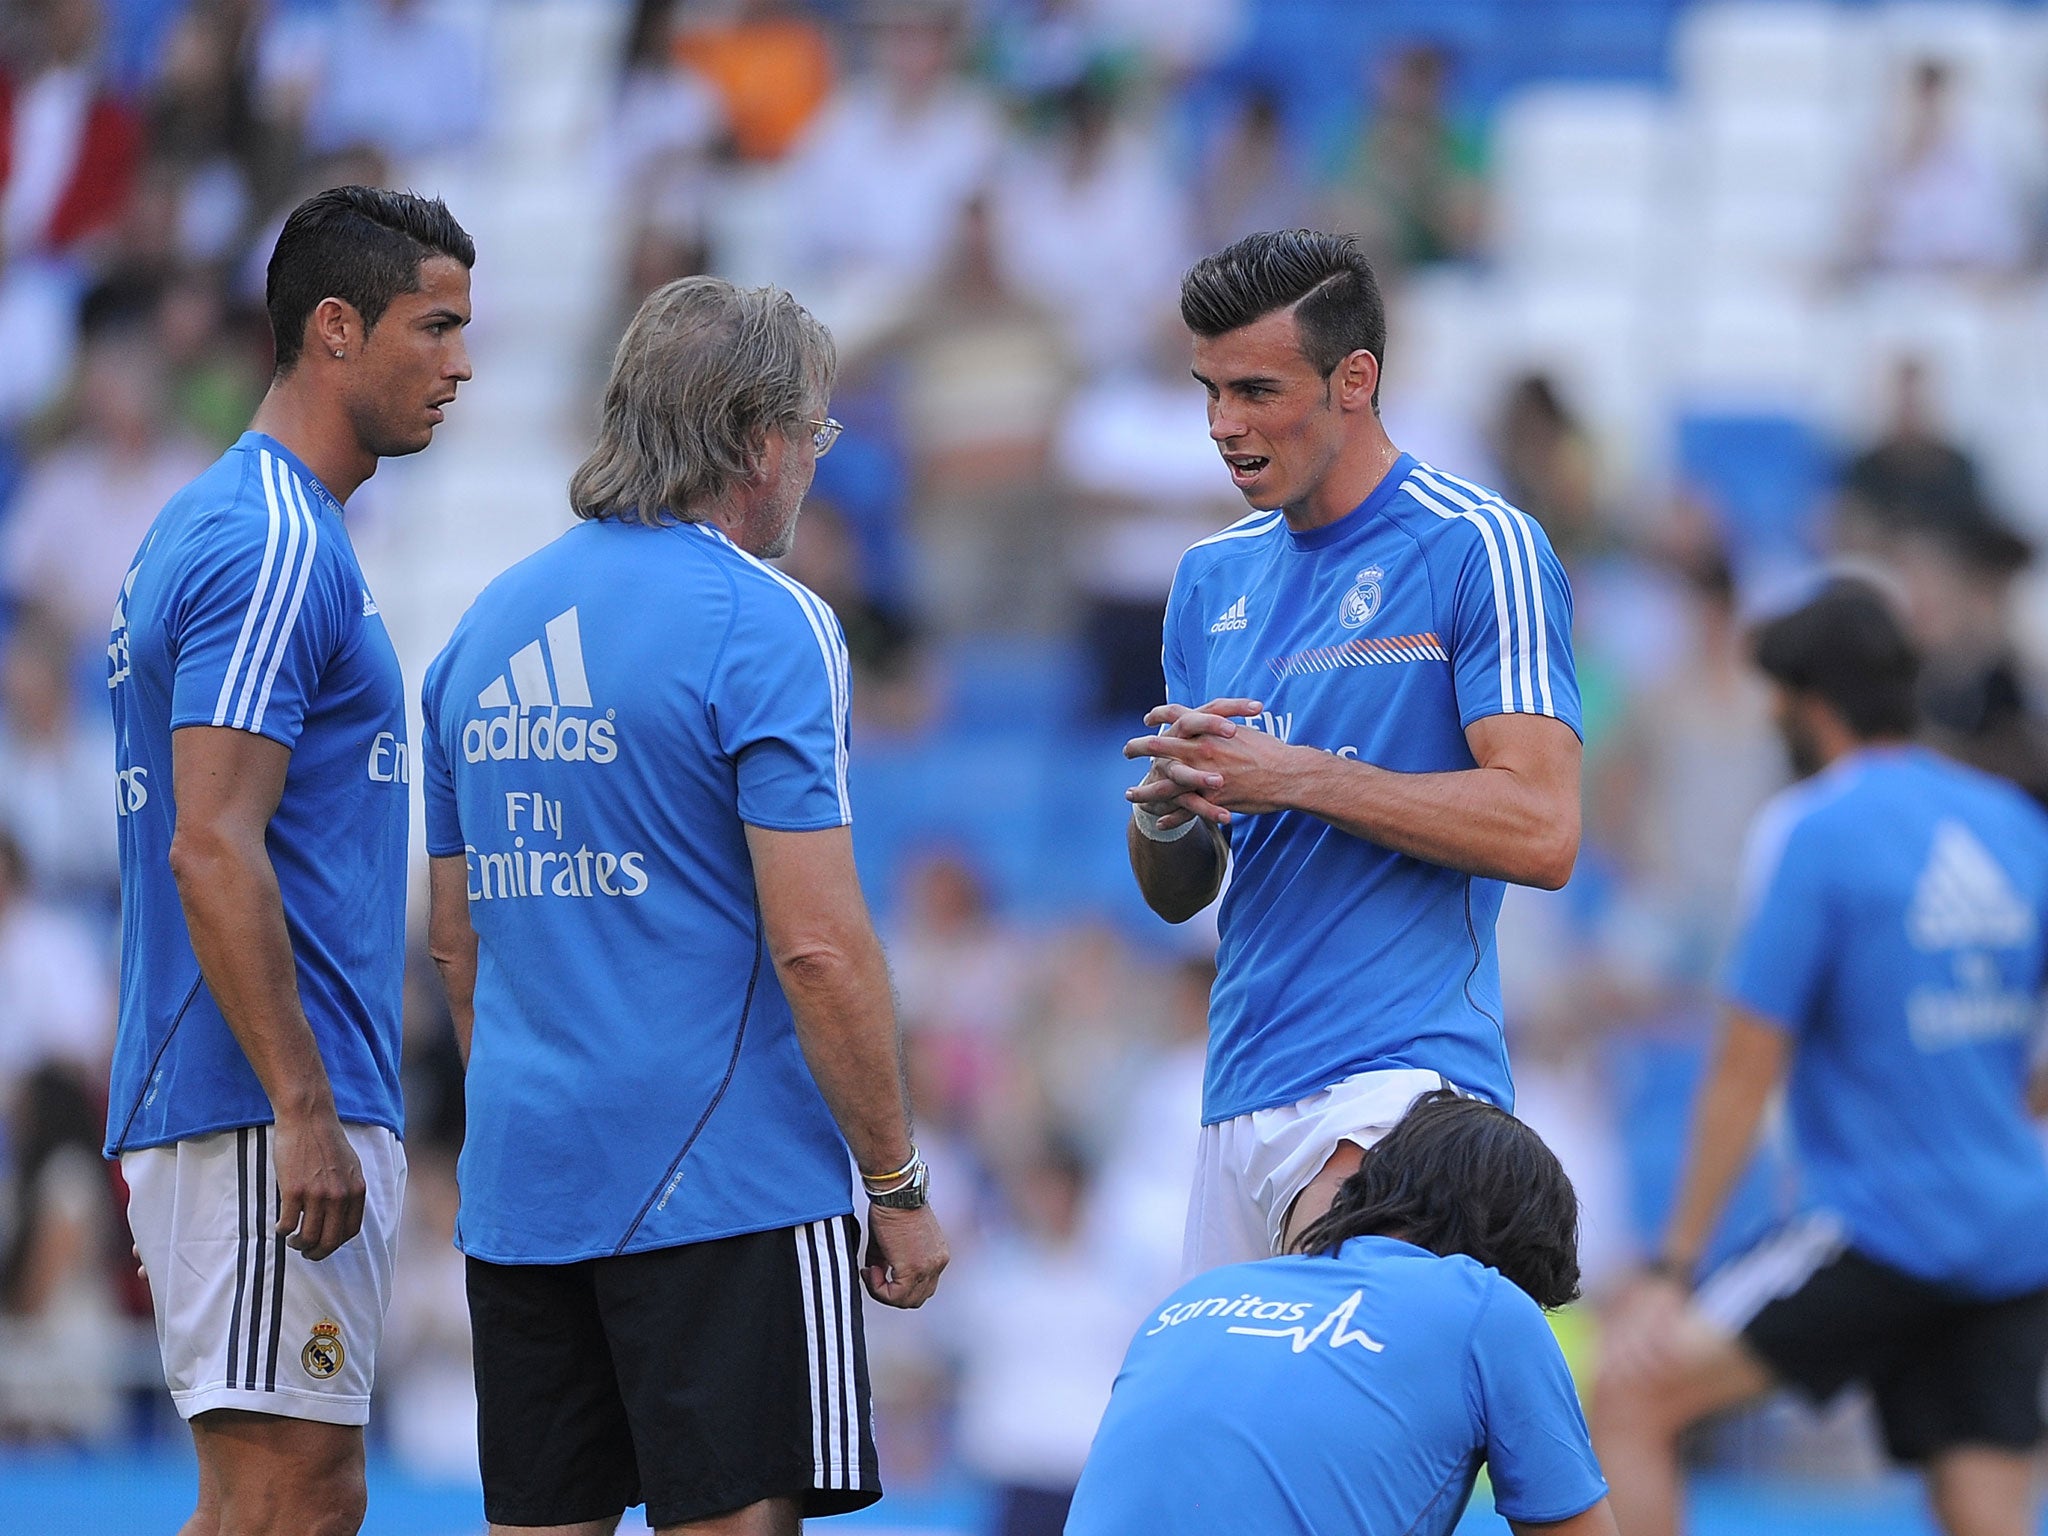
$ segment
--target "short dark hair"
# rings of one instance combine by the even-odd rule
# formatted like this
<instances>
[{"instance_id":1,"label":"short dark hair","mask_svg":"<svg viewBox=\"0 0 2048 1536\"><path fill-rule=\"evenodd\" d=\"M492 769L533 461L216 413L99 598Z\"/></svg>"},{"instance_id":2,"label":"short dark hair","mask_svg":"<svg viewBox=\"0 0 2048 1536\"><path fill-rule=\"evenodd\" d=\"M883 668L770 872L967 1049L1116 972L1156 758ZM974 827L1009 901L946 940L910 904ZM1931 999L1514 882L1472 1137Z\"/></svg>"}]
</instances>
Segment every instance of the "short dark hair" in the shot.
<instances>
[{"instance_id":1,"label":"short dark hair","mask_svg":"<svg viewBox=\"0 0 2048 1536\"><path fill-rule=\"evenodd\" d=\"M1329 1211L1301 1234L1293 1248L1303 1254L1331 1254L1354 1236L1391 1235L1443 1256L1463 1254L1499 1271L1546 1309L1563 1305L1579 1297L1578 1202L1571 1183L1554 1154L1534 1131L1494 1105L1446 1089L1421 1095L1391 1131L1364 1154L1360 1167L1341 1185Z\"/></svg>"},{"instance_id":2,"label":"short dark hair","mask_svg":"<svg viewBox=\"0 0 2048 1536\"><path fill-rule=\"evenodd\" d=\"M1194 334L1215 338L1293 305L1303 353L1317 373L1326 378L1354 351L1369 351L1384 368L1386 332L1384 304L1378 283L1357 237L1301 229L1252 234L1202 259L1182 278L1181 319ZM1378 408L1379 392L1376 382L1372 405Z\"/></svg>"},{"instance_id":3,"label":"short dark hair","mask_svg":"<svg viewBox=\"0 0 2048 1536\"><path fill-rule=\"evenodd\" d=\"M1797 608L1758 626L1753 639L1757 664L1766 675L1792 691L1814 695L1835 710L1859 740L1912 735L1919 721L1915 690L1920 659L1890 603L1874 584L1859 577L1840 576L1829 579L1813 597Z\"/></svg>"},{"instance_id":4,"label":"short dark hair","mask_svg":"<svg viewBox=\"0 0 2048 1536\"><path fill-rule=\"evenodd\" d=\"M439 198L347 184L318 193L293 210L280 233L267 269L266 304L274 339L277 372L287 372L300 357L306 321L323 298L340 298L356 308L369 331L397 296L418 290L420 264L432 255L445 255L473 268L475 244Z\"/></svg>"}]
</instances>

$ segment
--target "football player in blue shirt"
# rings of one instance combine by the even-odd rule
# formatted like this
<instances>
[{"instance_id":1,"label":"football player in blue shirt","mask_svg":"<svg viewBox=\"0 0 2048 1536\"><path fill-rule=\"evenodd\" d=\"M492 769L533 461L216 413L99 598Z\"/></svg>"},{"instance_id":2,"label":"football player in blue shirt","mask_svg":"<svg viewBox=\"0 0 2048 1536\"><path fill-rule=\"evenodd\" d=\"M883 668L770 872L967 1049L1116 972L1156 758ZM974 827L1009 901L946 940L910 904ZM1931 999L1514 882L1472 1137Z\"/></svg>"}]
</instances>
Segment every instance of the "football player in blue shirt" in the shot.
<instances>
[{"instance_id":1,"label":"football player in blue shirt","mask_svg":"<svg viewBox=\"0 0 2048 1536\"><path fill-rule=\"evenodd\" d=\"M1568 582L1540 526L1490 492L1399 452L1377 414L1386 325L1377 285L1353 238L1297 231L1252 236L1198 263L1183 282L1182 315L1194 336L1194 374L1209 395L1210 434L1253 514L1187 551L1173 581L1163 634L1167 702L1146 717L1159 732L1126 745L1152 767L1131 798L1130 861L1148 904L1175 923L1208 905L1232 873L1222 907L1200 1157L1186 1231L1189 1270L1273 1254L1323 1210L1362 1152L1421 1092L1447 1085L1511 1108L1494 929L1506 881L1556 888L1567 880L1578 850L1580 745Z\"/></svg>"},{"instance_id":2,"label":"football player in blue shirt","mask_svg":"<svg viewBox=\"0 0 2048 1536\"><path fill-rule=\"evenodd\" d=\"M120 1012L111 1080L107 1152L121 1159L136 1247L150 1278L166 1379L198 1446L200 1506L187 1530L210 1535L356 1531L364 1513L363 1430L392 1275L405 1169L398 1079L410 780L405 700L398 660L349 542L342 506L384 458L423 450L470 367L464 340L474 244L438 200L345 186L308 199L286 221L269 264L267 296L278 370L247 434L160 512L123 582L109 647L123 900Z\"/></svg>"},{"instance_id":3,"label":"football player in blue shirt","mask_svg":"<svg viewBox=\"0 0 2048 1536\"><path fill-rule=\"evenodd\" d=\"M699 277L668 284L647 298L618 347L595 448L570 483L579 523L490 584L426 677L424 751L433 953L446 981L468 1070L458 1226L475 1340L485 1512L493 1524L602 1536L637 1502L658 1530L792 1536L803 1517L854 1510L880 1497L859 1293L911 1308L931 1295L947 1257L912 1135L888 977L853 865L848 784L850 673L842 631L828 604L766 562L787 553L815 464L840 430L826 415L835 358L830 335L787 293ZM849 1154L866 1176L868 1248L854 1219Z\"/></svg>"},{"instance_id":4,"label":"football player in blue shirt","mask_svg":"<svg viewBox=\"0 0 2048 1536\"><path fill-rule=\"evenodd\" d=\"M1843 578L1758 632L1757 649L1795 765L1810 775L1760 813L1748 847L1748 912L1730 967L1724 1034L1695 1113L1691 1152L1659 1257L1617 1314L1595 1398L1597 1437L1615 1483L1615 1505L1629 1536L1670 1536L1679 1524L1678 1436L1691 1422L1785 1385L1822 1402L1853 1381L1872 1389L1890 1454L1925 1470L1936 1515L1952 1536L2015 1536L2034 1530L2032 1480L2048 1334L2048 1164L2024 1101L2048 953L2048 816L2014 787L1913 745L1915 654L1882 596L1865 581ZM1692 1289L1693 1276L1770 1100L1782 1082L1812 1209Z\"/></svg>"},{"instance_id":5,"label":"football player in blue shirt","mask_svg":"<svg viewBox=\"0 0 2048 1536\"><path fill-rule=\"evenodd\" d=\"M1362 1159L1326 1214L1302 1234L1297 1253L1202 1274L1156 1309L1132 1342L1073 1501L1066 1536L1315 1535L1332 1532L1440 1536L1458 1525L1482 1464L1489 1470L1495 1507L1522 1536L1612 1536L1615 1527L1571 1377L1542 1311L1577 1297L1577 1199L1558 1161L1533 1131L1486 1103L1440 1089L1424 1096Z\"/></svg>"}]
</instances>

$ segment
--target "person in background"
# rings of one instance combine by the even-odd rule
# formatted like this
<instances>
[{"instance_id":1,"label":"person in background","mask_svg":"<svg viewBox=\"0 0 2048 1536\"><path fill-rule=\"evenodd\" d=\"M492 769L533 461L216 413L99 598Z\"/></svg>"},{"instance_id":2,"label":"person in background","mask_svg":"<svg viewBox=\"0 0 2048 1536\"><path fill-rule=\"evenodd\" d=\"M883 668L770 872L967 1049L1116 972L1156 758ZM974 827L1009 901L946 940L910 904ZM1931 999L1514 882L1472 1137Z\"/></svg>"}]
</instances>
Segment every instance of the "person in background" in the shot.
<instances>
[{"instance_id":1,"label":"person in background","mask_svg":"<svg viewBox=\"0 0 2048 1536\"><path fill-rule=\"evenodd\" d=\"M1681 1527L1679 1437L1694 1423L1786 1385L1821 1403L1855 1382L1871 1389L1891 1457L1924 1470L1935 1514L1949 1536L2015 1536L2035 1528L2034 1454L2042 1438L2041 1380L2048 1349L2048 1162L2026 1104L2030 1060L2048 962L2048 815L2011 786L1914 746L1916 656L1898 619L1867 580L1839 578L1756 633L1756 661L1773 686L1775 714L1801 782L1772 800L1749 834L1746 915L1728 974L1723 1036L1697 1103L1685 1171L1661 1245L1610 1323L1594 1400L1596 1440L1613 1482L1616 1513L1629 1536L1670 1536ZM1812 1207L1697 1284L1697 1269L1774 1095L1782 1088Z\"/></svg>"},{"instance_id":2,"label":"person in background","mask_svg":"<svg viewBox=\"0 0 2048 1536\"><path fill-rule=\"evenodd\" d=\"M1418 43L1386 55L1369 117L1332 194L1332 216L1338 227L1358 232L1375 266L1395 275L1407 268L1471 256L1478 246L1483 216L1483 139L1456 121L1445 98L1454 58L1440 44Z\"/></svg>"},{"instance_id":3,"label":"person in background","mask_svg":"<svg viewBox=\"0 0 2048 1536\"><path fill-rule=\"evenodd\" d=\"M18 500L0 533L0 586L15 603L33 602L79 649L102 640L130 560L163 504L210 462L204 445L170 425L164 359L147 329L122 325L90 340L80 358L75 429L30 469Z\"/></svg>"},{"instance_id":4,"label":"person in background","mask_svg":"<svg viewBox=\"0 0 2048 1536\"><path fill-rule=\"evenodd\" d=\"M111 753L111 734L99 712L81 706L74 652L66 635L31 609L19 616L0 653L0 822L19 844L38 894L76 901L99 913L113 914L118 900L119 874L114 819L107 814L103 769Z\"/></svg>"},{"instance_id":5,"label":"person in background","mask_svg":"<svg viewBox=\"0 0 2048 1536\"><path fill-rule=\"evenodd\" d=\"M97 1153L105 1119L82 1073L71 1064L50 1060L30 1074L4 1107L11 1129L12 1185L0 1263L0 1436L90 1441L104 1437L116 1423L125 1328L114 1280L120 1221L107 1168Z\"/></svg>"}]
</instances>

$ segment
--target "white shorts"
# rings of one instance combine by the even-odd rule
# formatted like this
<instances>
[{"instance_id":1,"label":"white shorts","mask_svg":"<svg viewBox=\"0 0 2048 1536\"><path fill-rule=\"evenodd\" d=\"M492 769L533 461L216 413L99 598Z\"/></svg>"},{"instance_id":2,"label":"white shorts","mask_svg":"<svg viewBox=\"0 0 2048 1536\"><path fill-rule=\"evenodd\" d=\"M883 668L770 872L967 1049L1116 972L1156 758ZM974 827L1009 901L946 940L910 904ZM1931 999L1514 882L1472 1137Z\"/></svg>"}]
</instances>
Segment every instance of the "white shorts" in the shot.
<instances>
[{"instance_id":1,"label":"white shorts","mask_svg":"<svg viewBox=\"0 0 2048 1536\"><path fill-rule=\"evenodd\" d=\"M178 1411L187 1419L212 1409L229 1408L344 1425L363 1425L368 1420L375 1360L390 1299L406 1172L403 1144L385 1128L351 1124L344 1128L361 1164L367 1191L362 1230L339 1250L316 1263L291 1250L275 1230L277 1199L268 1126L234 1129L121 1155L122 1173L130 1191L129 1223L152 1290L165 1377Z\"/></svg>"},{"instance_id":2,"label":"white shorts","mask_svg":"<svg viewBox=\"0 0 2048 1536\"><path fill-rule=\"evenodd\" d=\"M1253 1111L1202 1128L1184 1239L1183 1272L1186 1277L1223 1265L1269 1258L1280 1251L1286 1218L1294 1202L1344 1141L1368 1148L1387 1133L1421 1094L1451 1086L1438 1072L1416 1069L1387 1069L1354 1074L1293 1104Z\"/></svg>"}]
</instances>

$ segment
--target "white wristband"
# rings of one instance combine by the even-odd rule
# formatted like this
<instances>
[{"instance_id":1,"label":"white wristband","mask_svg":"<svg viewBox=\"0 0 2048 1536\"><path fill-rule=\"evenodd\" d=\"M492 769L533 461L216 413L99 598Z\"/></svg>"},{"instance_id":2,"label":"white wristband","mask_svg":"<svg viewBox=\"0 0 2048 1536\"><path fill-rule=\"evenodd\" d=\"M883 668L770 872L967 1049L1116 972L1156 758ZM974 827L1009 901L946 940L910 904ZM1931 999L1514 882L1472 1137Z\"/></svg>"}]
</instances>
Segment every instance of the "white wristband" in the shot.
<instances>
[{"instance_id":1,"label":"white wristband","mask_svg":"<svg viewBox=\"0 0 2048 1536\"><path fill-rule=\"evenodd\" d=\"M1173 830L1159 831L1159 825L1164 813L1153 811L1143 804L1133 804L1133 816L1138 830L1143 837L1154 842L1168 843L1181 839L1201 824L1200 816L1193 816Z\"/></svg>"}]
</instances>

